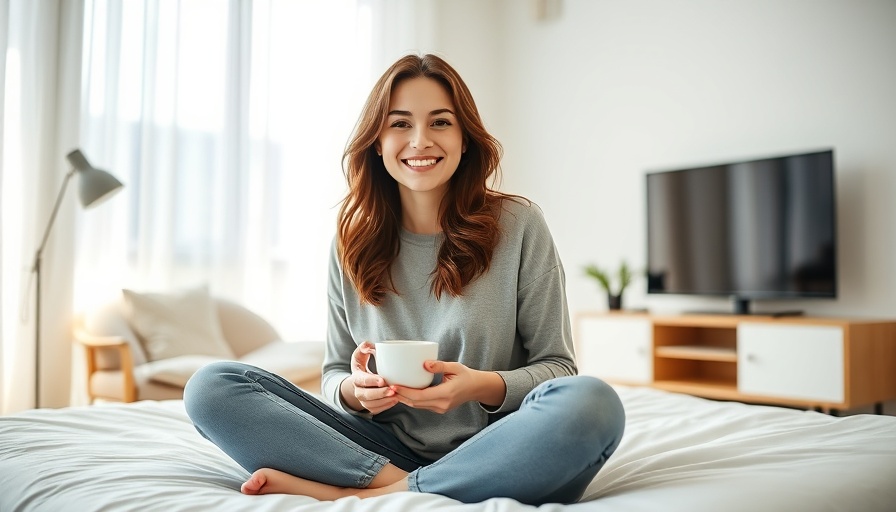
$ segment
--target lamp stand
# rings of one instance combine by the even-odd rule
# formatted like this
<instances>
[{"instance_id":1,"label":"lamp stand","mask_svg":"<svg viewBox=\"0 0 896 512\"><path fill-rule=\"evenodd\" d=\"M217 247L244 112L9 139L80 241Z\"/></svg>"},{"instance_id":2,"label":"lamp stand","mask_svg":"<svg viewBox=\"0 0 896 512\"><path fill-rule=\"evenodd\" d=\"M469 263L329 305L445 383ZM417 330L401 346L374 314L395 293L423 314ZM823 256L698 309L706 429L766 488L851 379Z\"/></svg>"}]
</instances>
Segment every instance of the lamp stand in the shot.
<instances>
[{"instance_id":1,"label":"lamp stand","mask_svg":"<svg viewBox=\"0 0 896 512\"><path fill-rule=\"evenodd\" d=\"M35 408L40 408L40 383L41 371L40 364L41 342L41 281L42 253L44 249L65 193L68 184L77 169L73 169L65 176L43 236L42 241L35 254L34 262L32 268L32 272L36 275L35 306L34 373L34 400Z\"/></svg>"},{"instance_id":2,"label":"lamp stand","mask_svg":"<svg viewBox=\"0 0 896 512\"><path fill-rule=\"evenodd\" d=\"M41 264L42 258L39 252L35 257L33 271L36 275L35 308L35 324L34 331L35 335L34 344L34 402L35 408L40 408L40 362L41 344L40 340L41 320Z\"/></svg>"},{"instance_id":3,"label":"lamp stand","mask_svg":"<svg viewBox=\"0 0 896 512\"><path fill-rule=\"evenodd\" d=\"M81 172L80 189L80 201L82 206L87 208L97 204L117 191L123 186L119 180L107 172L93 167L79 149L75 149L67 154L66 158L73 168L66 174L61 186L42 238L41 244L36 251L31 273L36 274L34 348L34 400L35 408L40 408L40 393L41 367L40 363L41 347L41 284L42 254L48 240L53 225L56 218L68 184L76 172Z\"/></svg>"}]
</instances>

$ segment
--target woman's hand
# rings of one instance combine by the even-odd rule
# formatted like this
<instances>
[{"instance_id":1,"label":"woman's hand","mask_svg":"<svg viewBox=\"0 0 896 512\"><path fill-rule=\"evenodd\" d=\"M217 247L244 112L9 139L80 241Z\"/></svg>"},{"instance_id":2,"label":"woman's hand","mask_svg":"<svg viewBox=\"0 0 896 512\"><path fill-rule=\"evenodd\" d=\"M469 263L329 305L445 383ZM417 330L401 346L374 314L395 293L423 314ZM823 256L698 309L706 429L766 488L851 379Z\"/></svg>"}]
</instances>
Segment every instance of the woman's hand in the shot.
<instances>
[{"instance_id":1,"label":"woman's hand","mask_svg":"<svg viewBox=\"0 0 896 512\"><path fill-rule=\"evenodd\" d=\"M369 372L367 366L371 356L375 354L375 347L373 343L365 341L353 352L351 360L351 376L343 380L340 389L343 399L349 407L357 411L365 409L373 414L378 414L394 406L398 401L395 390L387 386L383 378L378 375Z\"/></svg>"},{"instance_id":2,"label":"woman's hand","mask_svg":"<svg viewBox=\"0 0 896 512\"><path fill-rule=\"evenodd\" d=\"M503 403L506 392L506 385L498 373L475 370L457 362L427 361L423 365L428 372L443 374L442 383L423 389L417 389L400 386L390 386L396 393L397 400L408 406L443 414L466 402L477 401L485 405L498 406Z\"/></svg>"}]
</instances>

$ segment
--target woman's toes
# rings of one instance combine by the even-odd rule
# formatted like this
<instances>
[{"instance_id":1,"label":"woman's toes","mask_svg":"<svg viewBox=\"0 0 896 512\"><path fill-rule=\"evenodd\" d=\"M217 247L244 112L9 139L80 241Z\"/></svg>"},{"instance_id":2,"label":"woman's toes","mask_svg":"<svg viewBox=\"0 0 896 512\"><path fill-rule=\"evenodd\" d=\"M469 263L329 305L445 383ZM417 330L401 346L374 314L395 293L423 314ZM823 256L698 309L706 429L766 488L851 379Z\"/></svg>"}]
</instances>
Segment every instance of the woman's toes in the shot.
<instances>
[{"instance_id":1,"label":"woman's toes","mask_svg":"<svg viewBox=\"0 0 896 512\"><path fill-rule=\"evenodd\" d=\"M254 473L247 481L243 483L240 489L243 494L253 495L260 494L262 488L266 482L266 478L263 472L260 470Z\"/></svg>"}]
</instances>

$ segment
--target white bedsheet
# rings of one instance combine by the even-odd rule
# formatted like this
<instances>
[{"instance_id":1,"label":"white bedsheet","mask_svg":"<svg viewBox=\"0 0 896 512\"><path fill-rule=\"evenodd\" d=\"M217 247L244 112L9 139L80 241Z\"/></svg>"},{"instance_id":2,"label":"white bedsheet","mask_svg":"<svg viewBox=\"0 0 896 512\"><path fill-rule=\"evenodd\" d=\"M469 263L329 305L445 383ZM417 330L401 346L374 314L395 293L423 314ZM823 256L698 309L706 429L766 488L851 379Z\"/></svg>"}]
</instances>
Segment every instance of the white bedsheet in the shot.
<instances>
[{"instance_id":1,"label":"white bedsheet","mask_svg":"<svg viewBox=\"0 0 896 512\"><path fill-rule=\"evenodd\" d=\"M364 500L349 498L328 503L299 496L243 496L237 488L249 474L194 431L179 401L155 402L34 411L0 418L0 512L30 511L157 510L166 512L219 510L223 511L370 512L434 511L438 512L605 511L840 511L891 512L896 510L896 417L866 415L836 418L817 413L712 401L648 389L619 387L627 412L627 429L622 445L589 487L583 502L573 505L525 506L507 498L468 505L437 495L406 493Z\"/></svg>"}]
</instances>

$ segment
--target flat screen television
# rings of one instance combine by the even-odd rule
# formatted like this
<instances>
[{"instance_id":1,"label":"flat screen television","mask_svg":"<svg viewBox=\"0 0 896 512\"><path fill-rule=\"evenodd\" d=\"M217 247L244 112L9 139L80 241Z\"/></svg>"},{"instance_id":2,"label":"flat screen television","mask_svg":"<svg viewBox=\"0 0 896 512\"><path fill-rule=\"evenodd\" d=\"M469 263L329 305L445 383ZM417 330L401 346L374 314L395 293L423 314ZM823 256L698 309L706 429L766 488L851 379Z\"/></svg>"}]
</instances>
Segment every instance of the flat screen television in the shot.
<instances>
[{"instance_id":1,"label":"flat screen television","mask_svg":"<svg viewBox=\"0 0 896 512\"><path fill-rule=\"evenodd\" d=\"M837 294L836 214L834 150L825 150L712 165L646 172L647 208L647 294L674 294L731 297L734 314L749 314L751 300L821 298L835 298Z\"/></svg>"}]
</instances>

